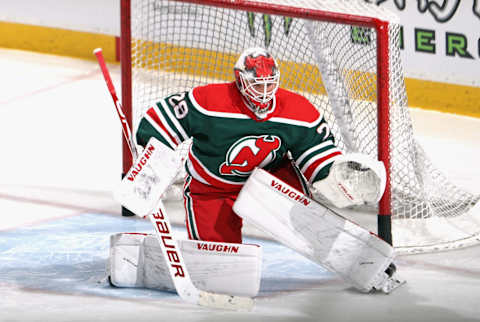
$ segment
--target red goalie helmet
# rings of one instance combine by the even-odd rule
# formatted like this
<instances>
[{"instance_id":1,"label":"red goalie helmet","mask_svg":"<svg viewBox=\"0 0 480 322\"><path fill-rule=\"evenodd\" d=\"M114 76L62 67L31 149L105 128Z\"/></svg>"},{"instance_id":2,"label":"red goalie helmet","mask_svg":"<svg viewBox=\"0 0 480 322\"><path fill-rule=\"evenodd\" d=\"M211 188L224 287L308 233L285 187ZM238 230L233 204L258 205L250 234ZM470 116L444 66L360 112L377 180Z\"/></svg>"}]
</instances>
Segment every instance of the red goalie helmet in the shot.
<instances>
[{"instance_id":1,"label":"red goalie helmet","mask_svg":"<svg viewBox=\"0 0 480 322\"><path fill-rule=\"evenodd\" d=\"M269 111L274 105L270 103L274 97L279 85L279 81L280 73L276 61L265 49L256 47L247 49L241 54L234 67L235 78L237 87L241 93L246 99L250 106L253 112L261 114Z\"/></svg>"}]
</instances>

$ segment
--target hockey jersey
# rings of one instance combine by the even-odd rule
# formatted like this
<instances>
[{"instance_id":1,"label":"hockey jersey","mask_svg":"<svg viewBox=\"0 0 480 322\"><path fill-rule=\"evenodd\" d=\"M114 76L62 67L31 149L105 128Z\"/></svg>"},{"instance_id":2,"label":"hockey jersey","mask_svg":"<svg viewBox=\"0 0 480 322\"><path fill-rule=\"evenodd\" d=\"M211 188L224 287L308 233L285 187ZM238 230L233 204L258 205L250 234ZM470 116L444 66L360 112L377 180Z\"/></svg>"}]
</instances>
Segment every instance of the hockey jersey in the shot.
<instances>
[{"instance_id":1,"label":"hockey jersey","mask_svg":"<svg viewBox=\"0 0 480 322\"><path fill-rule=\"evenodd\" d=\"M185 140L193 138L186 164L187 173L202 183L229 190L239 190L256 166L267 170L275 168L289 150L300 170L310 183L321 179L326 176L333 161L342 153L336 145L329 127L322 116L310 102L302 96L284 89L278 89L273 102L275 108L261 120L247 107L234 82L222 84L212 84L193 88L189 91L176 94L167 97L149 107L142 118L136 132L136 139L138 144L145 146L150 137L154 136L172 149Z\"/></svg>"}]
</instances>

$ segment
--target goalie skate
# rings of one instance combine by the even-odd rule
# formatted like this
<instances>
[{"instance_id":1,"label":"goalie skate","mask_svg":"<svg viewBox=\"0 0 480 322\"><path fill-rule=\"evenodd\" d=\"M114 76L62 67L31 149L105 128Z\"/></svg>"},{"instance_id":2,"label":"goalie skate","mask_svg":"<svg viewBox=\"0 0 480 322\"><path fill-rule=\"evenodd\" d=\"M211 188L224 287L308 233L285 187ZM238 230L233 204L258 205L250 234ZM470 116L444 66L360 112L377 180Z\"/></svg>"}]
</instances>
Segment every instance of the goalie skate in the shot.
<instances>
[{"instance_id":1,"label":"goalie skate","mask_svg":"<svg viewBox=\"0 0 480 322\"><path fill-rule=\"evenodd\" d=\"M388 276L383 283L383 285L379 290L386 294L388 294L395 290L406 283L406 280L399 278L396 273L396 266L392 263L391 263L385 272ZM375 291L377 289L375 289L371 291Z\"/></svg>"}]
</instances>

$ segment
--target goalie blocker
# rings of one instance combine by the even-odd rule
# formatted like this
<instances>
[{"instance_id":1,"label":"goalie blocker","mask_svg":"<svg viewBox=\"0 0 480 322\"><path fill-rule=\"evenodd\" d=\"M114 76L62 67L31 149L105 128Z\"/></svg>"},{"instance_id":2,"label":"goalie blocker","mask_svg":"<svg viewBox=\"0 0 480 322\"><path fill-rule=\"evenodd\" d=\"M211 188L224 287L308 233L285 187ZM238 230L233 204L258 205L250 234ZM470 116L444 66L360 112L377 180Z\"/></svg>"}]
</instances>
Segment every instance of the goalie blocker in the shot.
<instances>
[{"instance_id":1,"label":"goalie blocker","mask_svg":"<svg viewBox=\"0 0 480 322\"><path fill-rule=\"evenodd\" d=\"M235 212L246 221L251 223L264 231L283 244L342 277L346 282L362 292L370 292L374 290L381 290L388 293L405 282L394 277L395 267L392 263L395 255L393 247L372 233L325 207L262 169L257 168L250 176L240 193L234 205Z\"/></svg>"},{"instance_id":2,"label":"goalie blocker","mask_svg":"<svg viewBox=\"0 0 480 322\"><path fill-rule=\"evenodd\" d=\"M173 183L183 163L179 153L170 149L154 137L152 137L147 144L143 152L134 162L132 166L123 179L118 187L114 192L114 198L125 207L140 217L146 217L152 212L161 197Z\"/></svg>"}]
</instances>

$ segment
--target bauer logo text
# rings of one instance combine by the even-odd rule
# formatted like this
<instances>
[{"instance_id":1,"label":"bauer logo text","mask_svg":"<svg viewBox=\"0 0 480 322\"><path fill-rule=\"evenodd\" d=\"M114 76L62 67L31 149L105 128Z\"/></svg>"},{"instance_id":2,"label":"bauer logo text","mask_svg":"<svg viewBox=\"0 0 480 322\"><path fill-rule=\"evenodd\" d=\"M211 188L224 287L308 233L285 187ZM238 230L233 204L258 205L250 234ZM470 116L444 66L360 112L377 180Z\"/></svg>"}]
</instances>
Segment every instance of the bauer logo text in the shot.
<instances>
[{"instance_id":1,"label":"bauer logo text","mask_svg":"<svg viewBox=\"0 0 480 322\"><path fill-rule=\"evenodd\" d=\"M160 209L155 212L152 215L155 220L155 228L158 235L161 246L165 249L167 256L167 260L169 263L171 270L175 270L174 277L185 277L185 271L183 268L183 263L177 250L176 242L173 240L171 231L169 227L169 223L165 220L164 216Z\"/></svg>"}]
</instances>

